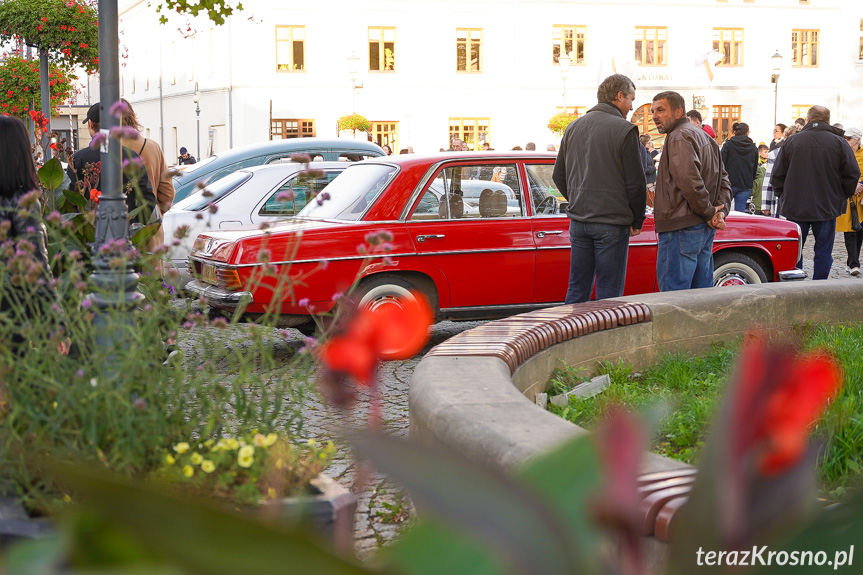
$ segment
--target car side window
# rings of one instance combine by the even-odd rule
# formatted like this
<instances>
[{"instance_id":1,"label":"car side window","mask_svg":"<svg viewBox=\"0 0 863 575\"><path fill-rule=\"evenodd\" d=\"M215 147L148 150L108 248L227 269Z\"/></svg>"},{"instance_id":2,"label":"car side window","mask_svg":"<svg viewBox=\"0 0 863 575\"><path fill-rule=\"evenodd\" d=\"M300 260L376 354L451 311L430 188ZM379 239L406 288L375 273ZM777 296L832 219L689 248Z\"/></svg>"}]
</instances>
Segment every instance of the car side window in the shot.
<instances>
[{"instance_id":1,"label":"car side window","mask_svg":"<svg viewBox=\"0 0 863 575\"><path fill-rule=\"evenodd\" d=\"M366 153L356 152L343 152L339 154L337 161L355 162L379 156Z\"/></svg>"},{"instance_id":2,"label":"car side window","mask_svg":"<svg viewBox=\"0 0 863 575\"><path fill-rule=\"evenodd\" d=\"M568 205L567 201L558 190L552 179L554 164L525 164L533 212L534 216L551 216L564 214Z\"/></svg>"},{"instance_id":3,"label":"car side window","mask_svg":"<svg viewBox=\"0 0 863 575\"><path fill-rule=\"evenodd\" d=\"M416 220L474 219L520 217L524 215L524 208L515 164L489 164L491 163L448 167L440 171L427 187L410 218Z\"/></svg>"},{"instance_id":4,"label":"car side window","mask_svg":"<svg viewBox=\"0 0 863 575\"><path fill-rule=\"evenodd\" d=\"M258 213L263 216L289 216L297 213L322 190L342 172L338 171L328 171L322 174L309 178L298 173L290 178L275 190L266 201Z\"/></svg>"}]
</instances>

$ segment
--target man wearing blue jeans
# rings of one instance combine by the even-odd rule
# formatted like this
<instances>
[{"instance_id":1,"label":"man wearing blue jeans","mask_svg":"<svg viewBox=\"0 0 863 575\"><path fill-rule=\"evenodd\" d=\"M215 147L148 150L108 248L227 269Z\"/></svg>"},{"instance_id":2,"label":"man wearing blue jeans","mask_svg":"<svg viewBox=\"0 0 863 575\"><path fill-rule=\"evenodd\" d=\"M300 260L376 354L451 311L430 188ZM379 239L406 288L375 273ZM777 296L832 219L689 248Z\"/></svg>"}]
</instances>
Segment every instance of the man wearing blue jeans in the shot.
<instances>
[{"instance_id":1,"label":"man wearing blue jeans","mask_svg":"<svg viewBox=\"0 0 863 575\"><path fill-rule=\"evenodd\" d=\"M843 139L844 131L830 126L830 110L822 106L812 106L807 113L806 123L801 131L786 140L774 164L770 180L774 193L778 198L782 215L799 225L804 244L810 228L815 236L813 280L827 279L833 262L832 254L836 225L836 217L846 211L847 199L853 196L860 177L860 170L851 147ZM797 268L802 269L802 260L797 263Z\"/></svg>"},{"instance_id":2,"label":"man wearing blue jeans","mask_svg":"<svg viewBox=\"0 0 863 575\"><path fill-rule=\"evenodd\" d=\"M553 172L553 180L558 189L568 200L567 214L570 220L571 264L566 304L589 301L595 279L597 300L622 296L624 288L629 238L639 233L645 217L646 197L646 183L641 158L637 127L625 119L635 100L635 86L627 76L616 74L605 79L597 89L598 104L566 128Z\"/></svg>"},{"instance_id":3,"label":"man wearing blue jeans","mask_svg":"<svg viewBox=\"0 0 863 575\"><path fill-rule=\"evenodd\" d=\"M726 215L732 198L730 183L722 162L718 145L702 130L692 125L685 116L685 101L678 92L667 91L655 95L651 110L658 132L666 134L658 171L654 207L655 224L658 237L657 266L657 279L660 291L666 291L713 287L713 265L712 248L715 230L724 228Z\"/></svg>"}]
</instances>

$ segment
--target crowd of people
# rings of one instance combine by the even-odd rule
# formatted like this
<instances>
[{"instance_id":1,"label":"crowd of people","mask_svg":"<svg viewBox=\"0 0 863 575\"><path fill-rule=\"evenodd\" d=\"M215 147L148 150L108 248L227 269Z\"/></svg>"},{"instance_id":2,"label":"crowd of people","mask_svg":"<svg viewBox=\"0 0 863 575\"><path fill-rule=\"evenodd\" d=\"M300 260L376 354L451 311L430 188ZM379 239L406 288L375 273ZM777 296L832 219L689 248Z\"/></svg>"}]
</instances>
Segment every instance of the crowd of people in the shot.
<instances>
[{"instance_id":1,"label":"crowd of people","mask_svg":"<svg viewBox=\"0 0 863 575\"><path fill-rule=\"evenodd\" d=\"M652 206L658 239L657 280L661 292L713 286L712 246L716 231L723 229L729 209L785 218L799 225L804 244L811 229L815 242L813 279L827 279L833 262L832 253L836 231L843 232L848 253L847 270L851 275L860 275L860 252L863 241L863 196L861 130L830 123L830 111L822 106L812 106L805 117L788 126L777 124L770 144L756 144L751 138L749 125L743 122L733 123L731 136L719 146L715 133L696 110L686 111L684 98L677 92L667 91L654 95L650 112L659 133L666 135L660 153L654 148L652 138L627 120L635 99L635 84L622 74L607 77L597 89L598 104L565 129L552 179L568 202L567 213L570 219L571 267L566 303L587 302L595 286L597 300L623 295L629 238L640 233L646 206Z\"/></svg>"}]
</instances>

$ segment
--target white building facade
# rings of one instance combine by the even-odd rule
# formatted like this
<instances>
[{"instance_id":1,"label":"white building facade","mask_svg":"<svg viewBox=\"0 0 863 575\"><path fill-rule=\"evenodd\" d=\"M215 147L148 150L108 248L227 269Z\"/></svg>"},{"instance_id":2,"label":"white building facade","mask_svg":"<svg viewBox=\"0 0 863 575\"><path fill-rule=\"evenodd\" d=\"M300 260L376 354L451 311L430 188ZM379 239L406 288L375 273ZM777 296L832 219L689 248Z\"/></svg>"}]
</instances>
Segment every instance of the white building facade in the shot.
<instances>
[{"instance_id":1,"label":"white building facade","mask_svg":"<svg viewBox=\"0 0 863 575\"><path fill-rule=\"evenodd\" d=\"M645 131L653 130L646 112L655 93L675 89L726 138L732 122L746 121L756 142L769 140L775 120L788 124L816 103L830 108L833 122L863 125L863 2L857 0L665 0L644 2L562 0L463 0L456 2L417 0L335 0L320 4L250 0L221 27L204 18L169 16L165 25L146 0L120 4L122 54L121 94L133 104L147 136L160 142L170 160L183 146L204 157L228 148L282 137L337 137L337 119L355 111L373 122L372 139L397 151L411 145L417 153L446 148L456 134L477 148L483 141L500 150L534 141L540 150L560 141L546 128L550 117L564 108L581 114L596 103L596 86L613 72L628 74L636 84L636 110L631 119ZM772 83L774 53L782 55L778 87ZM558 55L569 53L572 63L564 75ZM348 69L351 54L358 56L356 75ZM195 87L200 111L196 116Z\"/></svg>"}]
</instances>

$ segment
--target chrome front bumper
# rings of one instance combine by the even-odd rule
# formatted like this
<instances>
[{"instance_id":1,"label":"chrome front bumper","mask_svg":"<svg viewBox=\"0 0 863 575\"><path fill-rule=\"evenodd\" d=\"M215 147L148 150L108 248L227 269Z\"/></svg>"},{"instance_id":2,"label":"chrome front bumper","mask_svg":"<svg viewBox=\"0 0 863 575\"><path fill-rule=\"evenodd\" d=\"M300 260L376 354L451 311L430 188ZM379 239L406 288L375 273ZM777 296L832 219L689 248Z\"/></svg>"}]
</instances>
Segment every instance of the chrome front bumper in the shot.
<instances>
[{"instance_id":1,"label":"chrome front bumper","mask_svg":"<svg viewBox=\"0 0 863 575\"><path fill-rule=\"evenodd\" d=\"M798 281L806 279L807 275L805 271L798 269L792 269L794 270L782 271L779 272L779 282L792 281Z\"/></svg>"},{"instance_id":2,"label":"chrome front bumper","mask_svg":"<svg viewBox=\"0 0 863 575\"><path fill-rule=\"evenodd\" d=\"M233 309L237 307L241 304L247 305L254 301L251 292L244 291L238 292L231 292L218 287L207 284L199 280L189 282L185 287L186 290L198 296L202 296L206 298L207 302L217 307L221 307Z\"/></svg>"}]
</instances>

